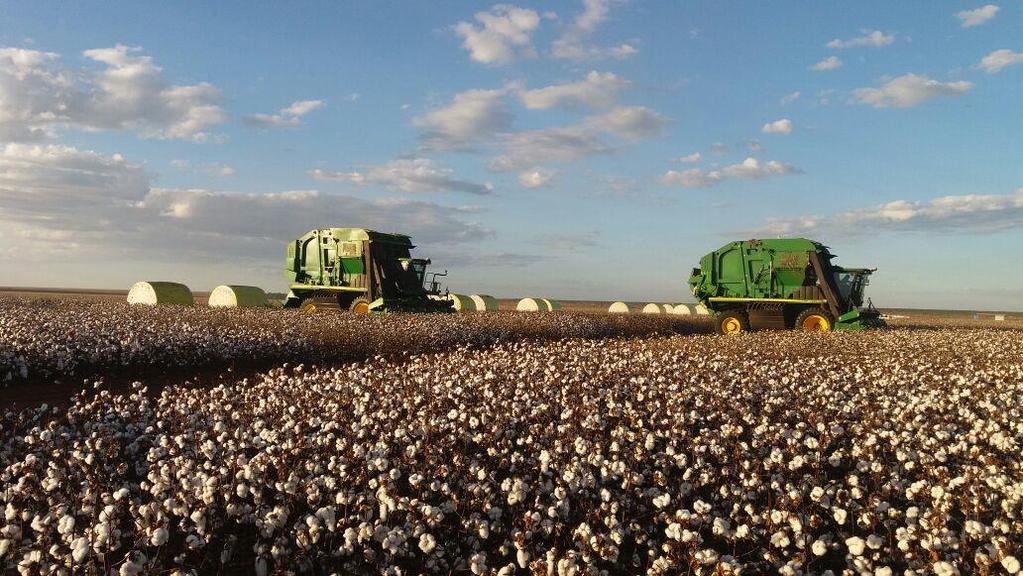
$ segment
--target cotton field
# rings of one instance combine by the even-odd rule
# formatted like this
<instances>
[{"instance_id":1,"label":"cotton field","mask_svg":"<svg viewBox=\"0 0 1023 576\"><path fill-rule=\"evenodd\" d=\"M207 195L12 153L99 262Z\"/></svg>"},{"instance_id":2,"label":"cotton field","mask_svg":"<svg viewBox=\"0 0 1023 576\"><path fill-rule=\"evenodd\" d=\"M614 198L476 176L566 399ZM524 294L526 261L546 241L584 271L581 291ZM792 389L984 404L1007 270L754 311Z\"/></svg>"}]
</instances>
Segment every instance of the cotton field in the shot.
<instances>
[{"instance_id":1,"label":"cotton field","mask_svg":"<svg viewBox=\"0 0 1023 576\"><path fill-rule=\"evenodd\" d=\"M1023 558L1023 408L1023 339L1019 331L945 329L834 334L756 333L735 338L701 335L469 342L437 353L381 357L317 368L295 362L219 387L171 385L156 393L140 384L120 395L98 383L78 394L67 408L36 407L4 411L0 433L0 562L19 573L490 574L1016 574Z\"/></svg>"}]
</instances>

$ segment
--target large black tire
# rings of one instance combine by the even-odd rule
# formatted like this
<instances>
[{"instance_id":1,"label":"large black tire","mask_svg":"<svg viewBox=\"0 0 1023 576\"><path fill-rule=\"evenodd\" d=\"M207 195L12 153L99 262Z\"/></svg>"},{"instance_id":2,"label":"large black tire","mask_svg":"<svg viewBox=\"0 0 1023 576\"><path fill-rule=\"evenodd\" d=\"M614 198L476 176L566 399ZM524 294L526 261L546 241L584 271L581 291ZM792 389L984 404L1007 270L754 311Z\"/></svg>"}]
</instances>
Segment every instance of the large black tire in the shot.
<instances>
[{"instance_id":1,"label":"large black tire","mask_svg":"<svg viewBox=\"0 0 1023 576\"><path fill-rule=\"evenodd\" d=\"M356 314L368 314L370 302L369 298L362 296L358 296L352 301L348 307L349 311Z\"/></svg>"},{"instance_id":2,"label":"large black tire","mask_svg":"<svg viewBox=\"0 0 1023 576\"><path fill-rule=\"evenodd\" d=\"M809 308L802 311L796 318L794 326L796 330L811 332L828 332L834 330L835 322L834 316L828 311L822 308Z\"/></svg>"},{"instance_id":3,"label":"large black tire","mask_svg":"<svg viewBox=\"0 0 1023 576\"><path fill-rule=\"evenodd\" d=\"M733 335L751 331L748 315L745 310L727 310L714 313L714 322L715 330L718 334L727 335Z\"/></svg>"}]
</instances>

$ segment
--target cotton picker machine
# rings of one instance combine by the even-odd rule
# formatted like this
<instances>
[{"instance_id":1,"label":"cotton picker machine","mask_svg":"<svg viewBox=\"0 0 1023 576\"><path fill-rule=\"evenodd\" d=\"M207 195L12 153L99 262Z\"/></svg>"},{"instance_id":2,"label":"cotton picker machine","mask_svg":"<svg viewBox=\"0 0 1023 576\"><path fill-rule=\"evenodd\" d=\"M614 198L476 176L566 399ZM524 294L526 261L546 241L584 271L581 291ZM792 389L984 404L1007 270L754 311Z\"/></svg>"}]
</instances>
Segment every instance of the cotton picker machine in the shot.
<instances>
[{"instance_id":1,"label":"cotton picker machine","mask_svg":"<svg viewBox=\"0 0 1023 576\"><path fill-rule=\"evenodd\" d=\"M693 269L689 284L698 301L713 312L716 332L723 334L734 334L750 330L753 324L810 331L828 331L836 329L861 329L886 325L869 300L864 301L864 290L874 269L840 267L830 263L834 257L826 246L803 238L733 241L702 258L698 268Z\"/></svg>"},{"instance_id":2,"label":"cotton picker machine","mask_svg":"<svg viewBox=\"0 0 1023 576\"><path fill-rule=\"evenodd\" d=\"M452 301L442 299L438 279L447 273L427 273L426 268L431 263L429 259L412 258L409 251L414 248L409 236L357 228L327 228L313 230L288 244L285 275L291 283L283 306L289 308L301 308L308 311L335 310L359 313L400 311L421 312L452 312Z\"/></svg>"}]
</instances>

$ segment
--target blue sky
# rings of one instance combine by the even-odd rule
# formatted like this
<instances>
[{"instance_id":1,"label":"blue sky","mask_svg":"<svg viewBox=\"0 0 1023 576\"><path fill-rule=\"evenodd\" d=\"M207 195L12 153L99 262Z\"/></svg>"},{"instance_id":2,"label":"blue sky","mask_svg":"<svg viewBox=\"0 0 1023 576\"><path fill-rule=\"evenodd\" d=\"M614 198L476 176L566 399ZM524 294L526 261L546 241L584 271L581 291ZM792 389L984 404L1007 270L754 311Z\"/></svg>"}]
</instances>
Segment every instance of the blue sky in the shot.
<instances>
[{"instance_id":1,"label":"blue sky","mask_svg":"<svg viewBox=\"0 0 1023 576\"><path fill-rule=\"evenodd\" d=\"M80 3L8 3L0 19L0 284L121 288L140 278L180 280L199 290L221 283L251 283L283 290L283 243L313 227L362 225L411 233L438 268L449 270L452 290L509 296L541 295L564 298L689 301L684 279L701 255L732 239L802 234L830 244L843 264L879 267L870 291L878 305L1021 310L1023 305L1023 258L1015 253L1023 238L1023 113L1023 8L1015 4L859 2L852 5L588 0L544 3L399 2L254 4Z\"/></svg>"}]
</instances>

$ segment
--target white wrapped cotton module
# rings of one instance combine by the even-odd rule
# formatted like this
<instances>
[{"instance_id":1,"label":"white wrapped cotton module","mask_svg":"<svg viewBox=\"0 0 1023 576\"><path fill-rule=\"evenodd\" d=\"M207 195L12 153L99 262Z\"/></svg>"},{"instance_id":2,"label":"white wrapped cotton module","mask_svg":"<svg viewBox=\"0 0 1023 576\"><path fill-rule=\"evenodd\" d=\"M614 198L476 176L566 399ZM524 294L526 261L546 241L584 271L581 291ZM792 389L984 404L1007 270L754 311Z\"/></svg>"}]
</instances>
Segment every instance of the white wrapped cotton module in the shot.
<instances>
[{"instance_id":1,"label":"white wrapped cotton module","mask_svg":"<svg viewBox=\"0 0 1023 576\"><path fill-rule=\"evenodd\" d=\"M516 307L516 311L525 312L548 312L550 309L546 301L542 299L534 298L523 298L518 303Z\"/></svg>"},{"instance_id":2,"label":"white wrapped cotton module","mask_svg":"<svg viewBox=\"0 0 1023 576\"><path fill-rule=\"evenodd\" d=\"M647 314L660 314L664 311L661 305L654 303L648 303L642 308L642 313Z\"/></svg>"},{"instance_id":3,"label":"white wrapped cotton module","mask_svg":"<svg viewBox=\"0 0 1023 576\"><path fill-rule=\"evenodd\" d=\"M687 305L683 304L677 304L672 309L671 313L675 315L691 315L691 310Z\"/></svg>"},{"instance_id":4,"label":"white wrapped cotton module","mask_svg":"<svg viewBox=\"0 0 1023 576\"><path fill-rule=\"evenodd\" d=\"M130 288L127 298L128 304L153 305L173 304L190 306L194 304L194 298L189 288L183 284L170 282L150 282L142 281L136 283Z\"/></svg>"},{"instance_id":5,"label":"white wrapped cotton module","mask_svg":"<svg viewBox=\"0 0 1023 576\"><path fill-rule=\"evenodd\" d=\"M672 304L663 304L662 306L664 314L671 314L673 313L674 305Z\"/></svg>"},{"instance_id":6,"label":"white wrapped cotton module","mask_svg":"<svg viewBox=\"0 0 1023 576\"><path fill-rule=\"evenodd\" d=\"M608 313L622 313L626 314L630 312L628 305L624 302L620 301L616 301L609 306Z\"/></svg>"},{"instance_id":7,"label":"white wrapped cotton module","mask_svg":"<svg viewBox=\"0 0 1023 576\"><path fill-rule=\"evenodd\" d=\"M238 307L245 308L266 307L268 304L267 294L260 288L251 286L229 285L219 285L210 294L208 300L208 306L213 307L226 307L233 308Z\"/></svg>"},{"instance_id":8,"label":"white wrapped cotton module","mask_svg":"<svg viewBox=\"0 0 1023 576\"><path fill-rule=\"evenodd\" d=\"M453 308L455 311L462 312L472 312L478 310L474 301L470 296L460 294L449 294L447 299L454 303Z\"/></svg>"},{"instance_id":9,"label":"white wrapped cotton module","mask_svg":"<svg viewBox=\"0 0 1023 576\"><path fill-rule=\"evenodd\" d=\"M550 300L545 298L541 299L546 303L548 311L555 311L561 309L561 303L555 300Z\"/></svg>"},{"instance_id":10,"label":"white wrapped cotton module","mask_svg":"<svg viewBox=\"0 0 1023 576\"><path fill-rule=\"evenodd\" d=\"M474 295L476 294L468 296L474 301L476 311L498 311L499 309L498 301L493 297L489 295Z\"/></svg>"},{"instance_id":11,"label":"white wrapped cotton module","mask_svg":"<svg viewBox=\"0 0 1023 576\"><path fill-rule=\"evenodd\" d=\"M696 304L694 308L696 315L709 315L709 310L702 304Z\"/></svg>"}]
</instances>

